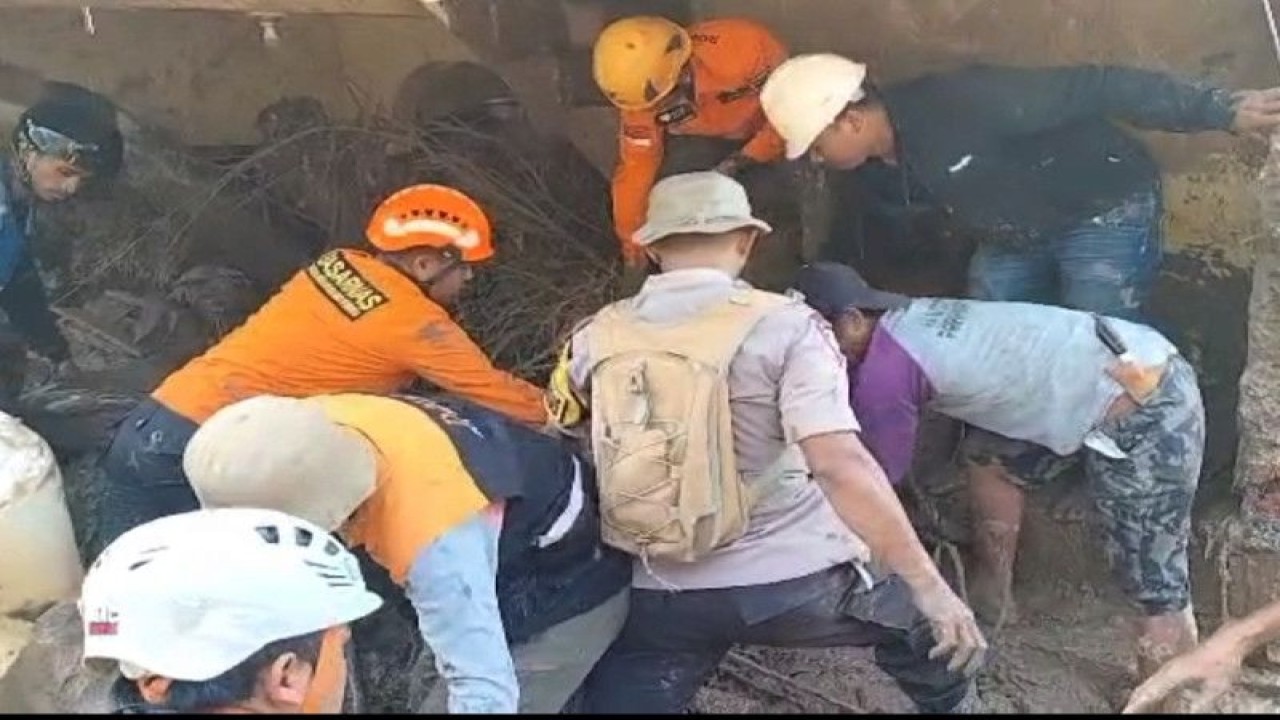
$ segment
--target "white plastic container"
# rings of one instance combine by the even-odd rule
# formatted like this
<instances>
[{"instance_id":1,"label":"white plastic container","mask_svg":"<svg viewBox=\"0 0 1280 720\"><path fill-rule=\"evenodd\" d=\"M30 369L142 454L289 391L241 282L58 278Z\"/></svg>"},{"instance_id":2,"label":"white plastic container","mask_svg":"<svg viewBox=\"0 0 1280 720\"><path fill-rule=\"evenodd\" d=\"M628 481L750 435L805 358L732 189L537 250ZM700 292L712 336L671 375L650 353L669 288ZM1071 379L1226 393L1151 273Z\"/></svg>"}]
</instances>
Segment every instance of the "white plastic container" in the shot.
<instances>
[{"instance_id":1,"label":"white plastic container","mask_svg":"<svg viewBox=\"0 0 1280 720\"><path fill-rule=\"evenodd\" d=\"M52 450L43 439L12 416L0 412L0 616L30 616L59 601L74 599L78 594L83 575L69 513L66 507L61 474Z\"/></svg>"}]
</instances>

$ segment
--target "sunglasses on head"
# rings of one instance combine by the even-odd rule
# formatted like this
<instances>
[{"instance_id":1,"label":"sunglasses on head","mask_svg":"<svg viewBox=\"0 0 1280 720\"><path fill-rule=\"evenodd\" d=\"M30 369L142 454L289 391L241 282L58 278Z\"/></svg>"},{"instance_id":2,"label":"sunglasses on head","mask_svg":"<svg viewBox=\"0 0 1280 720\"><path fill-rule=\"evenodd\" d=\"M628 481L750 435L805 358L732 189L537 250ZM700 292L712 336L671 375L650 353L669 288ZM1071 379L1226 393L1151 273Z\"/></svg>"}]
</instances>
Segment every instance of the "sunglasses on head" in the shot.
<instances>
[{"instance_id":1,"label":"sunglasses on head","mask_svg":"<svg viewBox=\"0 0 1280 720\"><path fill-rule=\"evenodd\" d=\"M40 154L59 158L74 163L84 156L98 153L102 149L97 144L80 142L49 128L37 125L30 120L26 120L23 133L34 149Z\"/></svg>"}]
</instances>

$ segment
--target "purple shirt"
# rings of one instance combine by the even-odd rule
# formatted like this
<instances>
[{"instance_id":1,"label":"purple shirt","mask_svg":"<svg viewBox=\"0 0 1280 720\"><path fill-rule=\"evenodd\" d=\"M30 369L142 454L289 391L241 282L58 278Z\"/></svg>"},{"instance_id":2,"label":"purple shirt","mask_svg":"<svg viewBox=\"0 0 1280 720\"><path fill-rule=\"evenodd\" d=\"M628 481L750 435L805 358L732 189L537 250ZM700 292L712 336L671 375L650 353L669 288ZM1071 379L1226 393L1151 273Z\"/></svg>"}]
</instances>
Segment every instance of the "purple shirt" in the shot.
<instances>
[{"instance_id":1,"label":"purple shirt","mask_svg":"<svg viewBox=\"0 0 1280 720\"><path fill-rule=\"evenodd\" d=\"M933 389L920 366L890 334L877 325L865 356L859 364L848 364L851 404L861 426L861 436L865 445L880 464L892 484L899 484L911 467L921 411L933 395Z\"/></svg>"}]
</instances>

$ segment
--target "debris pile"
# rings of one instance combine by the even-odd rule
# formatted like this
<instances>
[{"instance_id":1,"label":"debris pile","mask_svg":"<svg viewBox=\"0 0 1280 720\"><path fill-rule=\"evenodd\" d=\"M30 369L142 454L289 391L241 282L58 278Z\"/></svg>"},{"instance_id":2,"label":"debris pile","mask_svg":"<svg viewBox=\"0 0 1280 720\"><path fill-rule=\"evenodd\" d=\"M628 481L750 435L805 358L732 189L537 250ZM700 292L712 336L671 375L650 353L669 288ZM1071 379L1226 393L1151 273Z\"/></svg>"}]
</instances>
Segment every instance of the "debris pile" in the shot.
<instances>
[{"instance_id":1,"label":"debris pile","mask_svg":"<svg viewBox=\"0 0 1280 720\"><path fill-rule=\"evenodd\" d=\"M417 177L431 178L464 189L488 209L494 219L498 242L498 256L485 272L478 274L460 309L460 320L499 365L540 382L549 373L557 346L575 324L615 298L621 277L617 243L613 238L608 211L608 194L606 182L564 143L558 153L537 154L525 152L530 143L514 143L455 124L435 123L423 133L410 165Z\"/></svg>"},{"instance_id":2,"label":"debris pile","mask_svg":"<svg viewBox=\"0 0 1280 720\"><path fill-rule=\"evenodd\" d=\"M329 246L362 246L363 224L374 204L398 187L420 182L449 183L473 195L492 214L499 256L477 276L459 308L460 321L499 364L535 381L545 380L559 342L573 324L611 299L619 276L617 250L609 224L607 182L566 142L539 138L521 117L464 122L452 116L410 127L377 115L352 125L334 125L316 100L288 97L263 110L257 123L263 141L255 148L189 149L130 125L126 179L80 201L42 214L38 249L61 323L83 372L52 384L41 367L28 368L20 410L65 458L99 448L130 401L239 323L297 268Z\"/></svg>"},{"instance_id":3,"label":"debris pile","mask_svg":"<svg viewBox=\"0 0 1280 720\"><path fill-rule=\"evenodd\" d=\"M523 116L501 117L463 113L408 124L378 115L351 125L332 124L317 101L290 97L265 109L258 120L265 144L232 168L269 193L278 226L291 227L296 240L309 241L312 253L333 246L362 246L365 221L380 199L400 188L415 183L433 182L455 186L472 196L488 211L496 232L497 257L474 279L459 308L459 320L497 363L535 381L546 379L557 343L572 325L613 298L620 275L619 257L609 218L607 181L566 141L538 136Z\"/></svg>"}]
</instances>

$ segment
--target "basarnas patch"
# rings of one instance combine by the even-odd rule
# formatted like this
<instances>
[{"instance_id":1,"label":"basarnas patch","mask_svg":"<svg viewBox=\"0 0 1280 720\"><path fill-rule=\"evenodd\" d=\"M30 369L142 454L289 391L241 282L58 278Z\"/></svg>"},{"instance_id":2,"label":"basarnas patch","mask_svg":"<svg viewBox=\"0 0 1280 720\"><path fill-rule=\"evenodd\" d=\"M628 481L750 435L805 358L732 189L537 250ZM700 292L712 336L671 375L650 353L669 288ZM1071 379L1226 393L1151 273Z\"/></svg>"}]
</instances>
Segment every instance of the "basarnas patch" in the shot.
<instances>
[{"instance_id":1,"label":"basarnas patch","mask_svg":"<svg viewBox=\"0 0 1280 720\"><path fill-rule=\"evenodd\" d=\"M308 267L307 274L320 291L345 315L352 320L358 319L388 302L387 296L357 271L342 255L340 251L334 250L322 255Z\"/></svg>"}]
</instances>

